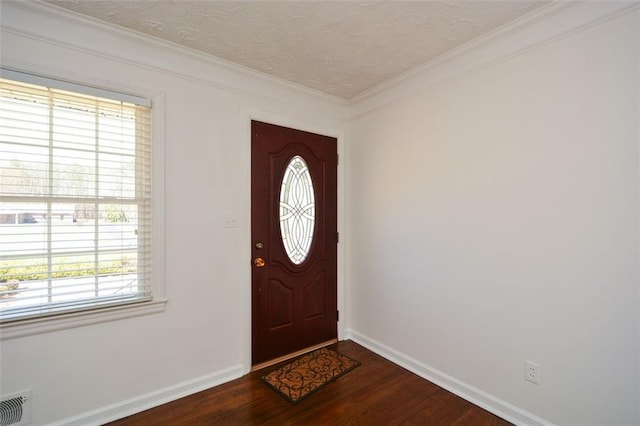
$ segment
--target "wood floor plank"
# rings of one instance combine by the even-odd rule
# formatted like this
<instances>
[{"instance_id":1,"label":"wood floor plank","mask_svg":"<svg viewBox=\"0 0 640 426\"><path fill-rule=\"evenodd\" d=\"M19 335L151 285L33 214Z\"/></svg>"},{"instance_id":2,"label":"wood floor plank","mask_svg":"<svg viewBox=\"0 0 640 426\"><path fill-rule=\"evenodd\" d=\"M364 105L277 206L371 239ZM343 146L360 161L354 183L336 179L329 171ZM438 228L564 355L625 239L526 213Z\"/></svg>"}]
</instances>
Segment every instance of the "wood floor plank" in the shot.
<instances>
[{"instance_id":1,"label":"wood floor plank","mask_svg":"<svg viewBox=\"0 0 640 426\"><path fill-rule=\"evenodd\" d=\"M114 426L195 425L422 425L461 425L502 426L510 423L427 381L351 341L342 341L329 347L361 362L361 366L334 381L296 405L291 404L261 382L260 377L277 368L277 365L248 374L241 378L117 421L110 424Z\"/></svg>"}]
</instances>

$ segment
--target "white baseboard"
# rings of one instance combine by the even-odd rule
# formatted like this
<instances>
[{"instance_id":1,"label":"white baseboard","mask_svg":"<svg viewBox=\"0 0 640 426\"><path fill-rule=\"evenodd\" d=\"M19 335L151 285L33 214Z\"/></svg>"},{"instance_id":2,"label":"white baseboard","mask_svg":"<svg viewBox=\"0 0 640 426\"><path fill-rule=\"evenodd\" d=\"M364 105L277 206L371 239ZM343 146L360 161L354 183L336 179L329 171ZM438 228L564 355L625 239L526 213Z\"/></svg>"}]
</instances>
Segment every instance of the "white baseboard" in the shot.
<instances>
[{"instance_id":1,"label":"white baseboard","mask_svg":"<svg viewBox=\"0 0 640 426\"><path fill-rule=\"evenodd\" d=\"M242 366L238 365L227 369L222 370L152 392L91 411L57 421L51 424L57 426L76 426L101 425L175 400L230 381L242 376L243 372Z\"/></svg>"},{"instance_id":2,"label":"white baseboard","mask_svg":"<svg viewBox=\"0 0 640 426\"><path fill-rule=\"evenodd\" d=\"M427 380L488 411L516 425L551 425L552 423L545 420L504 401L442 372L393 349L352 329L346 329L345 338L350 339L377 354Z\"/></svg>"},{"instance_id":3,"label":"white baseboard","mask_svg":"<svg viewBox=\"0 0 640 426\"><path fill-rule=\"evenodd\" d=\"M516 425L551 425L552 423L545 420L489 394L391 348L352 329L346 329L344 339L350 339L394 363L486 410ZM233 367L123 401L88 412L54 422L52 426L74 426L101 425L178 399L241 377L243 373L243 367L239 365Z\"/></svg>"}]
</instances>

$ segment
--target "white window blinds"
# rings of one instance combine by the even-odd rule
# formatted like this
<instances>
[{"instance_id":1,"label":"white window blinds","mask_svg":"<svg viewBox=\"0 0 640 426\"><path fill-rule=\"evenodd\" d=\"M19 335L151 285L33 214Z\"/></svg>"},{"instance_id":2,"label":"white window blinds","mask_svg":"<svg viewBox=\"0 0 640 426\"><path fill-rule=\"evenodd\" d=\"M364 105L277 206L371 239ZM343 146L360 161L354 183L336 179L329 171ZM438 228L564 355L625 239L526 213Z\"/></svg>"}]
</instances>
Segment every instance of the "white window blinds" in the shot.
<instances>
[{"instance_id":1,"label":"white window blinds","mask_svg":"<svg viewBox=\"0 0 640 426\"><path fill-rule=\"evenodd\" d=\"M132 103L0 78L0 321L4 322L46 315L151 300L151 119L150 108Z\"/></svg>"}]
</instances>

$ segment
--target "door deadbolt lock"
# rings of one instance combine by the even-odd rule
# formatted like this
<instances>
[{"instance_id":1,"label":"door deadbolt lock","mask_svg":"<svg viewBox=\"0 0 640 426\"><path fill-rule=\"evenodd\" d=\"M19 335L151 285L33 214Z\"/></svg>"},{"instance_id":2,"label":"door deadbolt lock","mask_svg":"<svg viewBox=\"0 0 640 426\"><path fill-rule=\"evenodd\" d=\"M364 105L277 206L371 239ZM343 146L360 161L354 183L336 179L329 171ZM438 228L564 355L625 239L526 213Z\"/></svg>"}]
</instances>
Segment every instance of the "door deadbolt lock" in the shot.
<instances>
[{"instance_id":1,"label":"door deadbolt lock","mask_svg":"<svg viewBox=\"0 0 640 426\"><path fill-rule=\"evenodd\" d=\"M258 242L255 244L255 248L258 249L262 249L264 246L262 242Z\"/></svg>"},{"instance_id":2,"label":"door deadbolt lock","mask_svg":"<svg viewBox=\"0 0 640 426\"><path fill-rule=\"evenodd\" d=\"M259 268L265 266L265 262L263 258L259 257L258 257L254 259L254 265Z\"/></svg>"}]
</instances>

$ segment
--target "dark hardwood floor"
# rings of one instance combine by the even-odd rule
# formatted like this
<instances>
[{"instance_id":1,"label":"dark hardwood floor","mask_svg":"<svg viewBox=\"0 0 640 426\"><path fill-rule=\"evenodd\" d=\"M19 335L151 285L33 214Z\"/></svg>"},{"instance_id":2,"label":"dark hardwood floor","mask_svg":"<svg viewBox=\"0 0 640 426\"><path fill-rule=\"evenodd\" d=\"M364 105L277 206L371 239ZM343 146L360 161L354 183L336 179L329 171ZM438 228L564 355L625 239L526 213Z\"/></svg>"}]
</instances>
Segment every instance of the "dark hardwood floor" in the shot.
<instances>
[{"instance_id":1,"label":"dark hardwood floor","mask_svg":"<svg viewBox=\"0 0 640 426\"><path fill-rule=\"evenodd\" d=\"M278 366L269 367L216 387L163 405L112 423L111 425L250 425L277 424L332 425L385 425L389 424L418 425L509 425L510 423L470 403L394 364L351 341L342 341L330 347L361 362L360 366L294 406L262 383L259 378Z\"/></svg>"}]
</instances>

